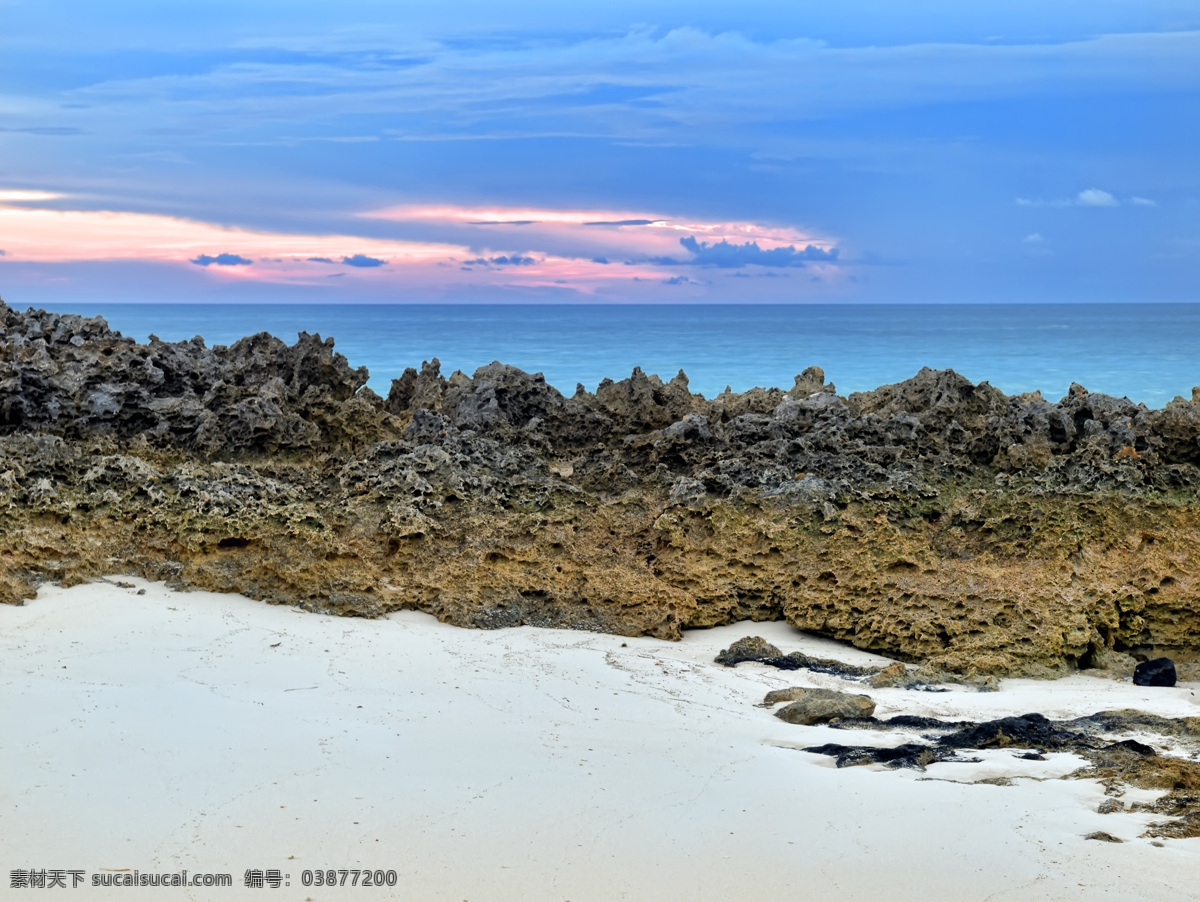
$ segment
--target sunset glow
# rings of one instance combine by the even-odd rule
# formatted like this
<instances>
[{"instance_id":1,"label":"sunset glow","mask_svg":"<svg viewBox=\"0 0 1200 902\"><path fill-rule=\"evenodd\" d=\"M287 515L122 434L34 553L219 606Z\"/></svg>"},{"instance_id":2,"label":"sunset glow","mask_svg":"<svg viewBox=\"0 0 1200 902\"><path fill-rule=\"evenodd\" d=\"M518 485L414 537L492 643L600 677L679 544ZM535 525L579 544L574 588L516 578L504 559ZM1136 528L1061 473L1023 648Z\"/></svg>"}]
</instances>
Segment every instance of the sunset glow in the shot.
<instances>
[{"instance_id":1,"label":"sunset glow","mask_svg":"<svg viewBox=\"0 0 1200 902\"><path fill-rule=\"evenodd\" d=\"M639 212L411 206L365 212L358 219L425 224L455 237L453 241L427 242L361 236L296 234L231 228L193 220L138 212L44 209L30 204L62 196L53 192L0 192L0 243L6 261L43 263L135 261L204 268L211 277L246 282L317 285L335 275L378 286L387 283L430 290L477 287L571 290L582 297L595 296L603 286L638 282L661 283L684 289L704 285L699 272L706 265L704 255L719 245L727 253L750 253L748 266L755 266L753 254L795 252L797 247L809 250L814 270L836 276L835 243L791 229L744 222L722 223L686 222Z\"/></svg>"},{"instance_id":2,"label":"sunset glow","mask_svg":"<svg viewBox=\"0 0 1200 902\"><path fill-rule=\"evenodd\" d=\"M610 2L558 8L517 4L388 4L367 0L286 6L210 1L154 8L119 0L101 6L1 0L0 49L11 77L0 95L0 296L20 303L48 301L87 288L115 298L255 298L282 301L300 283L314 301L729 303L945 303L1190 301L1200 280L1193 148L1198 137L1193 99L1200 88L1200 12L1182 0L1146 0L1094 5L937 3L925 10L883 3L727 5Z\"/></svg>"}]
</instances>

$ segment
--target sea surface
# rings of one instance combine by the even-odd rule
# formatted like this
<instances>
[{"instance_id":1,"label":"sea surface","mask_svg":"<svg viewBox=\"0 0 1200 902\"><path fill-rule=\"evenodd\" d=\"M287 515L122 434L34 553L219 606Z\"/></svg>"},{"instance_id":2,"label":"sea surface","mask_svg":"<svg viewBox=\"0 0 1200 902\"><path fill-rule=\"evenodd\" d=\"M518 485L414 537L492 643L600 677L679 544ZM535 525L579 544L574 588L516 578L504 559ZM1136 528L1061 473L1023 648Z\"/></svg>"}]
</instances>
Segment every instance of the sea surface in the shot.
<instances>
[{"instance_id":1,"label":"sea surface","mask_svg":"<svg viewBox=\"0 0 1200 902\"><path fill-rule=\"evenodd\" d=\"M754 386L791 387L795 375L811 364L820 365L842 395L909 378L923 367L951 368L975 382L987 381L1009 394L1038 390L1050 401L1065 395L1071 383L1158 407L1200 384L1200 304L1088 305L591 305L220 305L80 303L52 305L56 312L104 316L112 327L142 342L152 333L165 340L184 340L200 334L210 345L229 344L246 335L266 330L291 343L301 330L331 337L353 365L369 367L371 387L383 395L405 368L439 357L444 376L456 369L469 373L494 359L539 373L566 395L580 382L591 391L602 378L626 378L636 365L667 380L684 369L692 389L710 397L729 386L740 392Z\"/></svg>"}]
</instances>

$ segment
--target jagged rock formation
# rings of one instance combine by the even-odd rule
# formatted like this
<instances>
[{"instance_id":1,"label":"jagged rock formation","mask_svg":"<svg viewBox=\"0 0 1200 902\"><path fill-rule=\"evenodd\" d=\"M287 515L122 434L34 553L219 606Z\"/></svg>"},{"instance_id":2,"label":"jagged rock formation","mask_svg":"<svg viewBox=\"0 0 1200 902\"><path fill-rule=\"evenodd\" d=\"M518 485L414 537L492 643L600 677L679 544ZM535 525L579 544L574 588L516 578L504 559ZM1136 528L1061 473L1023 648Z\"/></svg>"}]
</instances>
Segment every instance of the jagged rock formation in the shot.
<instances>
[{"instance_id":1,"label":"jagged rock formation","mask_svg":"<svg viewBox=\"0 0 1200 902\"><path fill-rule=\"evenodd\" d=\"M182 343L165 343L153 337L148 345L140 345L108 329L103 319L56 315L34 310L24 315L0 305L0 428L7 433L49 434L75 440L109 436L126 441L136 439L153 447L186 450L209 456L228 451L269 453L284 450L311 450L349 442L364 434L377 435L381 415L377 396L364 387L369 375L365 368L351 370L343 356L333 353L333 341L302 333L293 347L264 332L241 340L230 347L206 348L201 337Z\"/></svg>"},{"instance_id":2,"label":"jagged rock formation","mask_svg":"<svg viewBox=\"0 0 1200 902\"><path fill-rule=\"evenodd\" d=\"M812 366L790 387L701 397L681 373L666 383L641 372L565 397L538 376L498 363L444 378L436 360L405 372L384 400L365 387L366 376L315 335L289 346L265 333L214 349L200 341L140 345L109 330L104 321L0 307L0 598L15 603L43 579L76 581L119 570L338 613L369 615L416 607L463 626L552 625L672 638L685 629L748 619L779 619L946 673L1052 673L1068 666L1127 661L1118 651L1170 652L1186 676L1200 646L1200 403L1179 399L1156 411L1076 387L1058 403L972 384L951 371L922 371L904 383L844 397Z\"/></svg>"}]
</instances>

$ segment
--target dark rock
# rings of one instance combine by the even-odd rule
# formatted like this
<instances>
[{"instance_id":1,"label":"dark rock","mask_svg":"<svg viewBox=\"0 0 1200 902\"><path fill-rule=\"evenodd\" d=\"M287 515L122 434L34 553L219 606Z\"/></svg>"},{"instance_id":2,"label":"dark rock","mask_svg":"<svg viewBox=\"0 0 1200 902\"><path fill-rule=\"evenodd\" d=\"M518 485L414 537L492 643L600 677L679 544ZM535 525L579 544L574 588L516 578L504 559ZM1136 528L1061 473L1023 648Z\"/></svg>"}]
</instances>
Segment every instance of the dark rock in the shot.
<instances>
[{"instance_id":1,"label":"dark rock","mask_svg":"<svg viewBox=\"0 0 1200 902\"><path fill-rule=\"evenodd\" d=\"M944 721L935 718L913 715L897 715L880 722L885 727L896 729L940 730L947 731L960 730L970 725L966 722Z\"/></svg>"},{"instance_id":2,"label":"dark rock","mask_svg":"<svg viewBox=\"0 0 1200 902\"><path fill-rule=\"evenodd\" d=\"M780 650L760 637L746 637L735 642L728 648L723 650L716 656L715 662L731 668L739 663L750 661L759 661L780 656Z\"/></svg>"},{"instance_id":3,"label":"dark rock","mask_svg":"<svg viewBox=\"0 0 1200 902\"><path fill-rule=\"evenodd\" d=\"M154 339L142 346L109 329L103 319L31 311L21 314L0 304L0 433L17 431L50 433L69 439L103 436L144 440L151 446L185 448L208 454L230 451L313 450L332 443L376 440L385 422L373 393L358 397L369 376L365 368L351 369L343 356L333 352L333 340L303 333L292 347L263 332L226 347L207 348L201 338L171 344Z\"/></svg>"},{"instance_id":4,"label":"dark rock","mask_svg":"<svg viewBox=\"0 0 1200 902\"><path fill-rule=\"evenodd\" d=\"M666 427L681 420L689 413L704 413L707 406L701 397L690 393L686 375L681 371L665 385L657 375L646 375L639 367L635 367L630 378L615 382L607 378L600 383L594 396L587 396L583 399L587 405L603 415L617 434L641 434Z\"/></svg>"},{"instance_id":5,"label":"dark rock","mask_svg":"<svg viewBox=\"0 0 1200 902\"><path fill-rule=\"evenodd\" d=\"M1073 747L1086 739L1082 734L1062 728L1041 714L1033 713L1017 717L1006 717L982 723L948 734L938 741L943 748L958 749L967 748L980 749L1012 747L1046 749L1060 749Z\"/></svg>"},{"instance_id":6,"label":"dark rock","mask_svg":"<svg viewBox=\"0 0 1200 902\"><path fill-rule=\"evenodd\" d=\"M787 655L776 655L759 659L763 663L782 670L792 671L806 669L815 672L847 678L855 678L868 675L873 675L881 671L881 668L852 665L831 659L815 658L800 652L794 652Z\"/></svg>"},{"instance_id":7,"label":"dark rock","mask_svg":"<svg viewBox=\"0 0 1200 902\"><path fill-rule=\"evenodd\" d=\"M777 655L759 659L764 663L781 670L794 671L807 668L811 662L810 658L802 653L797 652L786 655Z\"/></svg>"},{"instance_id":8,"label":"dark rock","mask_svg":"<svg viewBox=\"0 0 1200 902\"><path fill-rule=\"evenodd\" d=\"M1125 750L1143 757L1157 756L1156 750L1145 744L1131 739L1116 742L1104 748L1107 750Z\"/></svg>"},{"instance_id":9,"label":"dark rock","mask_svg":"<svg viewBox=\"0 0 1200 902\"><path fill-rule=\"evenodd\" d=\"M818 658L799 652L793 652L786 655L779 655L760 658L760 662L781 670L794 671L803 669L822 674L837 676L844 679L859 680L864 678L872 687L881 688L903 684L907 676L907 670L902 662L894 662L884 667L854 665L833 659Z\"/></svg>"},{"instance_id":10,"label":"dark rock","mask_svg":"<svg viewBox=\"0 0 1200 902\"><path fill-rule=\"evenodd\" d=\"M849 719L831 726L850 729L921 729L928 744L909 742L893 748L828 744L803 749L809 752L834 757L838 767L873 764L922 770L932 763L967 761L959 753L972 748L1026 747L1035 750L1014 756L1026 760L1044 760L1044 749L1071 752L1088 760L1091 766L1075 771L1070 777L1101 780L1110 796L1122 794L1125 784L1165 792L1153 802L1135 805L1136 810L1164 815L1170 819L1150 826L1144 836L1183 838L1200 837L1200 761L1174 756L1157 755L1153 748L1136 740L1106 741L1098 734L1142 730L1193 742L1200 737L1200 717L1165 718L1133 710L1104 712L1063 722L1052 721L1037 713L976 724L953 723L918 717L895 717L882 721L871 718ZM1113 798L1100 805L1100 813L1124 811L1124 805Z\"/></svg>"},{"instance_id":11,"label":"dark rock","mask_svg":"<svg viewBox=\"0 0 1200 902\"><path fill-rule=\"evenodd\" d=\"M486 435L512 440L524 430L553 429L560 432L562 422L569 417L567 400L548 384L540 373L530 375L514 367L494 362L476 370L472 378L457 385L453 379L445 393L442 406L455 426L461 430L471 429Z\"/></svg>"},{"instance_id":12,"label":"dark rock","mask_svg":"<svg viewBox=\"0 0 1200 902\"><path fill-rule=\"evenodd\" d=\"M1083 837L1088 840L1094 840L1112 843L1123 843L1123 840L1105 831L1096 831Z\"/></svg>"},{"instance_id":13,"label":"dark rock","mask_svg":"<svg viewBox=\"0 0 1200 902\"><path fill-rule=\"evenodd\" d=\"M891 748L857 747L830 743L802 749L807 752L834 757L838 768L866 764L881 763L893 768L908 768L921 770L938 759L937 751L929 746L913 743L907 743Z\"/></svg>"},{"instance_id":14,"label":"dark rock","mask_svg":"<svg viewBox=\"0 0 1200 902\"><path fill-rule=\"evenodd\" d=\"M1141 686L1172 687L1176 685L1176 670L1172 659L1162 657L1148 661L1144 660L1135 667L1133 678L1134 684Z\"/></svg>"},{"instance_id":15,"label":"dark rock","mask_svg":"<svg viewBox=\"0 0 1200 902\"><path fill-rule=\"evenodd\" d=\"M931 745L906 744L897 750L883 750L872 747L828 746L831 751L805 750L839 756L839 765L883 763L891 767L912 767L920 769L933 762L962 761L957 752L967 749L983 749L1012 747L1038 750L1038 754L1047 749L1068 750L1092 749L1101 744L1083 733L1066 729L1064 725L1049 720L1042 715L1034 713L1018 717L1008 717L981 723L946 722L924 717L900 716L884 721L873 721L873 727L884 729L917 729L940 733Z\"/></svg>"}]
</instances>

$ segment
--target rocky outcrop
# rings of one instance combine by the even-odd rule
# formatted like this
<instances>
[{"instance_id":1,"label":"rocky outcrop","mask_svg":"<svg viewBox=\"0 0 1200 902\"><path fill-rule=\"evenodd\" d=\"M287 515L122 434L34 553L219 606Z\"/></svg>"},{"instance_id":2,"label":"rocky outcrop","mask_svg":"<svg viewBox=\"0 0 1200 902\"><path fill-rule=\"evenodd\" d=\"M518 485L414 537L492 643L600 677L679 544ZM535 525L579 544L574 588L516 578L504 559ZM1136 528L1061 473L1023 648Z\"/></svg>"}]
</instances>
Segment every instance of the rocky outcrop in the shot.
<instances>
[{"instance_id":1,"label":"rocky outcrop","mask_svg":"<svg viewBox=\"0 0 1200 902\"><path fill-rule=\"evenodd\" d=\"M103 319L32 311L22 314L0 305L0 430L6 433L52 434L68 439L107 437L126 441L136 439L151 446L184 449L204 454L309 451L346 443L365 443L380 438L383 417L377 397L363 388L369 375L364 367L353 371L343 356L333 352L333 340L303 333L293 347L264 332L226 347L207 348L199 336L188 342L168 343L153 338L143 346L108 329Z\"/></svg>"},{"instance_id":2,"label":"rocky outcrop","mask_svg":"<svg viewBox=\"0 0 1200 902\"><path fill-rule=\"evenodd\" d=\"M1179 398L1159 411L1074 387L1062 401L1010 396L947 371L924 370L902 383L842 398L817 367L804 370L790 389L754 389L707 399L691 391L683 373L666 382L642 372L565 397L541 378L499 363L444 377L436 360L409 370L380 399L327 339L303 334L293 346L263 334L209 349L203 341L134 343L95 320L0 307L0 598L15 603L44 579L75 581L121 570L338 613L368 616L415 607L464 626L550 625L676 638L682 629L773 618L923 666L926 674L1058 673L1076 666L1133 667L1125 652L1170 653L1187 679L1200 643L1200 405Z\"/></svg>"}]
</instances>

